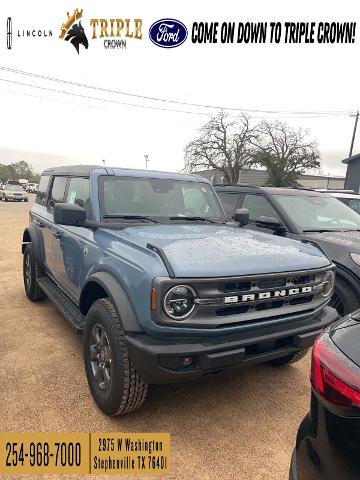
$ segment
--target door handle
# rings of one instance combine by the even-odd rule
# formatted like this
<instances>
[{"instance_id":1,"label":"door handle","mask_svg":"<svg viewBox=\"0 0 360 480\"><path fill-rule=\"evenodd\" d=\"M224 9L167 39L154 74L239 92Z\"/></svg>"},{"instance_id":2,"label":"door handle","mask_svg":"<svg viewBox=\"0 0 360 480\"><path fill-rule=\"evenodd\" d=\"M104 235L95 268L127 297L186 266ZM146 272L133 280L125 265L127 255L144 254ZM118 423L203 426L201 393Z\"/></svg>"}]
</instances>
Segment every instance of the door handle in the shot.
<instances>
[{"instance_id":1,"label":"door handle","mask_svg":"<svg viewBox=\"0 0 360 480\"><path fill-rule=\"evenodd\" d=\"M52 233L53 237L57 239L61 239L63 232L58 230L53 230Z\"/></svg>"}]
</instances>

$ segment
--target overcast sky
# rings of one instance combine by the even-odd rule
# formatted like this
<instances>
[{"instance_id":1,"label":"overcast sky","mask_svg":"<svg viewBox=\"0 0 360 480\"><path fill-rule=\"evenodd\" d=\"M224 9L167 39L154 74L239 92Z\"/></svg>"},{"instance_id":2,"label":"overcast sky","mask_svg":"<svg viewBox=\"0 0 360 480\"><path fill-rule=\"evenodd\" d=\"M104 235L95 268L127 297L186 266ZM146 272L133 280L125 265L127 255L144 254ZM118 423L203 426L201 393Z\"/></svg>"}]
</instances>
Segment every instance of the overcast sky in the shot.
<instances>
[{"instance_id":1,"label":"overcast sky","mask_svg":"<svg viewBox=\"0 0 360 480\"><path fill-rule=\"evenodd\" d=\"M126 92L199 104L208 104L259 110L306 111L353 111L360 107L359 97L360 15L359 1L287 1L205 1L187 2L116 0L100 1L64 2L2 0L0 6L0 65L20 70ZM197 131L207 119L206 115L160 111L75 97L22 85L0 81L0 163L24 159L32 162L35 169L39 171L49 166L73 163L98 163L105 159L107 165L123 167L145 168L144 154L150 155L149 169L179 171L184 165L184 145L197 135ZM159 48L149 41L148 30L153 21L167 17L178 19L188 27L190 35L193 21L357 21L356 43L345 45L220 45L193 45L190 38L180 47L172 49ZM323 173L344 174L344 168L340 161L348 155L354 120L346 114L325 118L285 118L292 125L309 129L312 137L319 142ZM91 40L90 18L139 18L143 20L143 40L128 39L126 50L105 50L101 39ZM124 102L167 108L176 108L211 114L211 110L165 104L78 88L1 71L0 78L80 94ZM88 51L81 46L79 56L72 45L58 38L61 24L66 20L66 12L84 8L82 23L89 41ZM52 39L16 38L17 29L53 29ZM11 15L13 22L13 49L6 49L6 19ZM360 127L353 152L360 153Z\"/></svg>"}]
</instances>

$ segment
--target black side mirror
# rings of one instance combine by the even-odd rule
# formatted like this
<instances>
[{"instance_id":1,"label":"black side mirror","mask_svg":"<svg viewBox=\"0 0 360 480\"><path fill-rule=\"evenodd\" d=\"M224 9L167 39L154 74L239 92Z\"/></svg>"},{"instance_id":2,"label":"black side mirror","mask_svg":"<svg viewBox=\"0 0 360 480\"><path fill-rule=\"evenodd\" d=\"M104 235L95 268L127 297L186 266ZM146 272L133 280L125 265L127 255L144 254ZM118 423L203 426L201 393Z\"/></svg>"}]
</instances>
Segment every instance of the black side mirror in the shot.
<instances>
[{"instance_id":1,"label":"black side mirror","mask_svg":"<svg viewBox=\"0 0 360 480\"><path fill-rule=\"evenodd\" d=\"M249 210L246 208L240 208L242 209L237 209L234 216L234 220L237 222L239 222L239 226L243 226L248 224L249 220Z\"/></svg>"},{"instance_id":2,"label":"black side mirror","mask_svg":"<svg viewBox=\"0 0 360 480\"><path fill-rule=\"evenodd\" d=\"M257 227L270 229L276 232L276 233L280 233L286 231L285 227L284 226L281 222L280 220L275 217L267 216L261 216L256 219L256 225Z\"/></svg>"},{"instance_id":3,"label":"black side mirror","mask_svg":"<svg viewBox=\"0 0 360 480\"><path fill-rule=\"evenodd\" d=\"M72 226L84 226L86 219L86 210L77 205L69 203L57 203L54 207L54 223L63 225Z\"/></svg>"}]
</instances>

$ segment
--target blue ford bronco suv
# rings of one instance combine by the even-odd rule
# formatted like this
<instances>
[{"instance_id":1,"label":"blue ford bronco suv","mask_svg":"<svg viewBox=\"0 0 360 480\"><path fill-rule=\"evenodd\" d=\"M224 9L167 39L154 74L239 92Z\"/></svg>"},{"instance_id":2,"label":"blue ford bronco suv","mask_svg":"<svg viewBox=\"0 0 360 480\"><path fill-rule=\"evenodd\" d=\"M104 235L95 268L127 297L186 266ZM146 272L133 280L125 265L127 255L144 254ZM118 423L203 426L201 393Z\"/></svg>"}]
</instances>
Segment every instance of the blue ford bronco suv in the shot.
<instances>
[{"instance_id":1,"label":"blue ford bronco suv","mask_svg":"<svg viewBox=\"0 0 360 480\"><path fill-rule=\"evenodd\" d=\"M239 228L247 219L246 211L238 211L233 225L226 225L224 212L210 183L198 176L82 165L47 169L42 173L35 204L31 209L29 225L24 231L22 244L24 285L28 299L35 301L48 297L71 324L84 335L84 363L90 390L98 406L107 414L116 415L135 410L143 403L149 384L181 381L218 373L235 366L266 362L276 365L284 365L302 358L322 329L338 318L336 311L327 305L331 297L334 281L334 266L316 245Z\"/></svg>"}]
</instances>

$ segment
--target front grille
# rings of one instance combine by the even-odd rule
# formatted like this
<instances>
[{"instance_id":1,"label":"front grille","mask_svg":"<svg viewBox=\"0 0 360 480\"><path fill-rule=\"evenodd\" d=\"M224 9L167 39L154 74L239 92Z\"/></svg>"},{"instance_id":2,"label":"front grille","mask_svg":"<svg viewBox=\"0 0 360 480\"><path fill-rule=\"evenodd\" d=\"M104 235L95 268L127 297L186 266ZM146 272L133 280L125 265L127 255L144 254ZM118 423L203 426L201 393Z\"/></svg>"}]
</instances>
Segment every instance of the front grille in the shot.
<instances>
[{"instance_id":1,"label":"front grille","mask_svg":"<svg viewBox=\"0 0 360 480\"><path fill-rule=\"evenodd\" d=\"M286 278L281 278L277 279L276 278L268 280L264 280L257 282L257 284L258 288L262 289L273 288L277 288L281 287L286 286Z\"/></svg>"},{"instance_id":2,"label":"front grille","mask_svg":"<svg viewBox=\"0 0 360 480\"><path fill-rule=\"evenodd\" d=\"M193 314L181 322L182 325L194 328L219 328L240 324L247 324L279 320L293 318L316 311L328 301L330 297L323 297L321 284L325 273L332 266L309 271L309 270L276 274L264 274L251 276L196 279L186 278L181 279L182 284L190 285L197 292L196 307ZM155 321L170 325L174 325L173 321L167 317L161 306L161 300L171 286L179 283L179 279L167 280L158 279L154 284L159 292L159 309L152 314Z\"/></svg>"},{"instance_id":3,"label":"front grille","mask_svg":"<svg viewBox=\"0 0 360 480\"><path fill-rule=\"evenodd\" d=\"M262 312L267 315L270 310L289 309L292 307L311 303L314 299L314 293L313 288L321 282L323 276L323 272L319 273L311 273L304 275L268 276L254 277L248 280L241 282L229 282L218 284L218 290L224 294L219 300L215 315L223 316Z\"/></svg>"},{"instance_id":4,"label":"front grille","mask_svg":"<svg viewBox=\"0 0 360 480\"><path fill-rule=\"evenodd\" d=\"M225 293L235 291L246 291L250 289L251 287L251 283L249 282L239 282L237 283L229 283L225 284L223 290Z\"/></svg>"}]
</instances>

